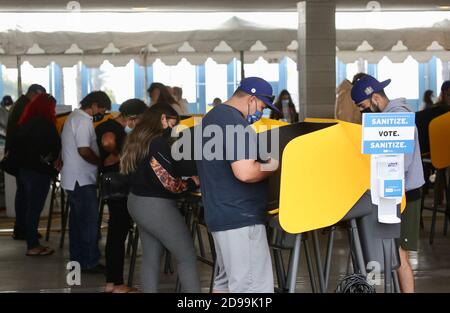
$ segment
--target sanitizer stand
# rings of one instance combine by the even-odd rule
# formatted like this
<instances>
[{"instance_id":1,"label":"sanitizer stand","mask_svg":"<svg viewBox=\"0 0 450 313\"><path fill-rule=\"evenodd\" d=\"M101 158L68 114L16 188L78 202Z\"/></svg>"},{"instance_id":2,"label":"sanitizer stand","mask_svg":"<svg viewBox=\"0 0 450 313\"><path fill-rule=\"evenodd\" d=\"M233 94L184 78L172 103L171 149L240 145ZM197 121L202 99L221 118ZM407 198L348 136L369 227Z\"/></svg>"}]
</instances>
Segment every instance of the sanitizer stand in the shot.
<instances>
[{"instance_id":1,"label":"sanitizer stand","mask_svg":"<svg viewBox=\"0 0 450 313\"><path fill-rule=\"evenodd\" d=\"M393 240L388 234L391 233L392 226L401 222L397 207L401 203L404 192L404 154L393 154L391 155L371 155L371 189L372 203L378 206L378 222L382 229L386 228L386 238L382 238L384 261L385 292L392 292L391 284Z\"/></svg>"}]
</instances>

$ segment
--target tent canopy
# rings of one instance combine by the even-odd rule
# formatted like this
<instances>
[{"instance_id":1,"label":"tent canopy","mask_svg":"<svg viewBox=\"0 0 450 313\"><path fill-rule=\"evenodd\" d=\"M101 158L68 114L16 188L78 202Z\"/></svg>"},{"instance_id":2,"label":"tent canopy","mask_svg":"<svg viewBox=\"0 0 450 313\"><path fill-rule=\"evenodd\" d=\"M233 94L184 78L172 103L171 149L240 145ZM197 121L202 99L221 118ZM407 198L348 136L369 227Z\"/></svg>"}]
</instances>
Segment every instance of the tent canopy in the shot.
<instances>
[{"instance_id":1,"label":"tent canopy","mask_svg":"<svg viewBox=\"0 0 450 313\"><path fill-rule=\"evenodd\" d=\"M279 28L256 24L234 17L212 29L203 29L188 31L155 31L130 33L116 32L83 33L79 32L23 32L15 30L0 33L0 62L8 67L17 67L17 56L21 57L22 62L27 61L38 67L45 66L54 61L62 66L72 66L81 61L92 67L98 67L105 59L116 65L125 65L132 59L141 64L150 64L159 57L167 65L175 65L184 57L193 64L202 64L209 56L219 63L228 63L233 57L238 57L240 51L245 51L245 62L252 62L261 56L270 62L276 62L286 55L296 60L297 44L297 29ZM336 31L337 49L337 56L346 63L353 62L359 58L365 58L374 63L386 55L394 62L401 62L410 54L417 60L423 62L435 55L450 62L450 20L445 20L427 28L410 28L389 30L373 29L340 29Z\"/></svg>"}]
</instances>

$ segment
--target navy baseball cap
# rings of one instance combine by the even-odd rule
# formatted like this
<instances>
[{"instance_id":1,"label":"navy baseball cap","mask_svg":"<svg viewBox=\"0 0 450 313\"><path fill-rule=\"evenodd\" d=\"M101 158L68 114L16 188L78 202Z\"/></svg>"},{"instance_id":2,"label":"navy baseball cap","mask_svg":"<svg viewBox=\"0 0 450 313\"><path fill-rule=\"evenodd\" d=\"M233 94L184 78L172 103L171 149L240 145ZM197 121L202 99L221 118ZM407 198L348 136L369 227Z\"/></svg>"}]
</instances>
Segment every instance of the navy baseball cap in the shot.
<instances>
[{"instance_id":1,"label":"navy baseball cap","mask_svg":"<svg viewBox=\"0 0 450 313\"><path fill-rule=\"evenodd\" d=\"M273 103L275 96L272 95L273 91L271 85L265 80L261 78L257 77L249 77L243 79L237 89L242 91L248 94L256 97L262 101L271 109L275 111L280 112Z\"/></svg>"},{"instance_id":2,"label":"navy baseball cap","mask_svg":"<svg viewBox=\"0 0 450 313\"><path fill-rule=\"evenodd\" d=\"M378 92L382 90L391 83L391 79L388 79L382 82L379 81L373 77L369 75L365 75L356 81L353 85L351 92L351 96L355 104L358 104L367 99L374 93Z\"/></svg>"}]
</instances>

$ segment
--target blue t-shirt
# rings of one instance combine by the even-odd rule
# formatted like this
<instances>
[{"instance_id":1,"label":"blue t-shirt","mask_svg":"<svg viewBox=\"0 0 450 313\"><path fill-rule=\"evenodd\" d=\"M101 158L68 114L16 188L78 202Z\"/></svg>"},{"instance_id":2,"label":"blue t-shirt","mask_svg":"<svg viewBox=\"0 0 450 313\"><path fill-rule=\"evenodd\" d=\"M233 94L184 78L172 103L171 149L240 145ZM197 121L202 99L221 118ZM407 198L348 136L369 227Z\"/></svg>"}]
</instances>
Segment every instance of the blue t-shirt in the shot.
<instances>
[{"instance_id":1,"label":"blue t-shirt","mask_svg":"<svg viewBox=\"0 0 450 313\"><path fill-rule=\"evenodd\" d=\"M233 162L244 159L257 159L252 152L257 145L256 134L252 129L249 133L248 123L237 109L225 104L220 104L212 109L202 120L202 127L203 131L202 142L203 151L201 160L197 160L197 167L200 181L206 224L211 232L222 231L265 223L268 185L266 181L254 183L243 183L234 176L231 166ZM213 159L205 155L205 151L210 150L213 140L217 143L213 153L222 150L224 158ZM242 129L246 127L247 131L244 137L237 132L227 135L227 128L237 127ZM209 125L217 125L212 128L220 129L224 135L218 141L215 134L211 134L208 130Z\"/></svg>"}]
</instances>

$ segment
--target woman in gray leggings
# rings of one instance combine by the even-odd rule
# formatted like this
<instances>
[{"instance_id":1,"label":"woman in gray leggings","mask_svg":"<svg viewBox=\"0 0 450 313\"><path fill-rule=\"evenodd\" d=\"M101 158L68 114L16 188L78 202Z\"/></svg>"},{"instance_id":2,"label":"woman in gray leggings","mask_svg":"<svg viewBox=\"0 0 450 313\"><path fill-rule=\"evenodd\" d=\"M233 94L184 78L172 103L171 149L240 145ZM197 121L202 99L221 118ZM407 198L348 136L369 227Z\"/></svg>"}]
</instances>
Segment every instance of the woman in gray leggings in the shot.
<instances>
[{"instance_id":1,"label":"woman in gray leggings","mask_svg":"<svg viewBox=\"0 0 450 313\"><path fill-rule=\"evenodd\" d=\"M128 198L128 208L131 216L138 226L141 238L143 253L143 260L141 268L141 282L143 292L157 292L163 247L167 248L176 259L179 278L183 292L201 292L196 260L196 254L192 238L182 215L176 206L176 197L184 192L196 189L199 183L198 178L194 177L183 179L177 175L177 166L171 155L170 138L170 130L179 120L177 112L169 105L160 103L152 106L144 115L131 134L127 137L121 158L121 173L128 175L130 186L130 194Z\"/></svg>"}]
</instances>

